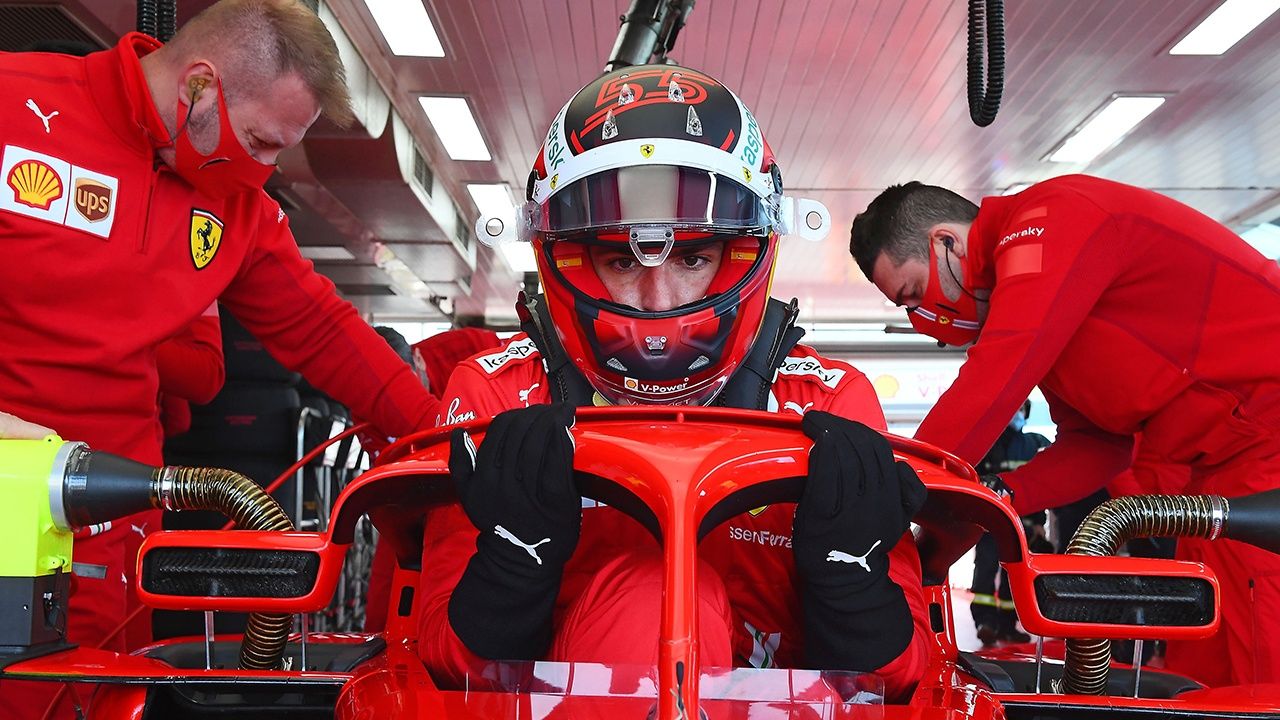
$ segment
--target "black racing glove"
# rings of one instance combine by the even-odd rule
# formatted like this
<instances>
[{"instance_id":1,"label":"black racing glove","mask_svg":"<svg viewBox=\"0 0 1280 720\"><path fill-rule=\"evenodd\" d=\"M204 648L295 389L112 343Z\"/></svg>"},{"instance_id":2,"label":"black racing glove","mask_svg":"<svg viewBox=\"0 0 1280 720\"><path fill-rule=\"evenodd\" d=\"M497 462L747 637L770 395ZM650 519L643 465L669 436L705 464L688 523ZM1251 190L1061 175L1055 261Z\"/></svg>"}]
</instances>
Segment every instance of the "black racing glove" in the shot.
<instances>
[{"instance_id":1,"label":"black racing glove","mask_svg":"<svg viewBox=\"0 0 1280 720\"><path fill-rule=\"evenodd\" d=\"M913 632L912 617L901 588L888 577L889 554L926 498L926 488L906 462L895 461L888 441L879 433L862 424L820 411L805 413L801 428L815 442L809 456L809 470L804 492L796 508L793 532L793 550L800 578L806 664L817 669L874 671L897 657L909 645Z\"/></svg>"},{"instance_id":2,"label":"black racing glove","mask_svg":"<svg viewBox=\"0 0 1280 720\"><path fill-rule=\"evenodd\" d=\"M463 508L479 532L475 551L449 602L449 621L455 633L471 651L486 659L535 660L545 655L552 637L552 617L563 569L578 543L581 524L581 499L573 480L573 441L569 431L574 421L574 408L565 402L508 411L495 416L478 451L466 430L458 429L452 433L449 466Z\"/></svg>"}]
</instances>

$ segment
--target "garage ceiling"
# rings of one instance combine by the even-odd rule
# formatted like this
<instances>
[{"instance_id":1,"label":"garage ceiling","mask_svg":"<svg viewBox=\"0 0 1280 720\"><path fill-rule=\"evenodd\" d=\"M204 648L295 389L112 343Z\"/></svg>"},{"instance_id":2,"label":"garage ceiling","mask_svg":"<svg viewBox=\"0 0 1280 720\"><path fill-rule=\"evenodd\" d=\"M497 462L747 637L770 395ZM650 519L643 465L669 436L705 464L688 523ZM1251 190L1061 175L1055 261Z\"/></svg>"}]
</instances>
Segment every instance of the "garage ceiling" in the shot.
<instances>
[{"instance_id":1,"label":"garage ceiling","mask_svg":"<svg viewBox=\"0 0 1280 720\"><path fill-rule=\"evenodd\" d=\"M1222 56L1171 56L1167 49L1221 3L1217 0L1006 0L1008 60L1004 103L993 126L979 129L968 120L964 83L966 4L957 0L699 0L671 57L723 80L754 110L783 170L788 192L827 203L837 231L818 247L790 239L780 262L774 294L800 297L803 321L901 321L901 312L887 307L846 256L847 229L853 217L886 185L915 179L951 187L976 200L1014 185L1082 171L1159 190L1238 228L1280 215L1280 15L1272 17ZM601 71L629 0L423 0L447 53L445 58L391 57L362 0L332 0L329 5L411 132L436 179L469 223L478 215L464 186L470 182L505 182L519 195L546 127L564 101ZM1171 97L1117 146L1084 167L1041 160L1114 93L1162 93ZM303 201L290 215L323 214L327 220L295 217L302 245L346 245L356 258L348 263L326 261L321 267L355 291L385 283L369 259L376 223L337 221ZM415 99L427 93L468 96L493 159L487 162L451 161ZM479 248L467 295L450 291L455 312L509 323L520 278L486 247ZM132 3L63 0L59 4L107 42L131 28ZM383 319L439 317L439 309L414 297L370 295L353 298L362 309ZM397 252L421 279L439 277L438 258L397 238ZM179 2L180 20L210 3ZM286 171L275 182L287 192L292 179ZM440 243L439 233L420 244Z\"/></svg>"}]
</instances>

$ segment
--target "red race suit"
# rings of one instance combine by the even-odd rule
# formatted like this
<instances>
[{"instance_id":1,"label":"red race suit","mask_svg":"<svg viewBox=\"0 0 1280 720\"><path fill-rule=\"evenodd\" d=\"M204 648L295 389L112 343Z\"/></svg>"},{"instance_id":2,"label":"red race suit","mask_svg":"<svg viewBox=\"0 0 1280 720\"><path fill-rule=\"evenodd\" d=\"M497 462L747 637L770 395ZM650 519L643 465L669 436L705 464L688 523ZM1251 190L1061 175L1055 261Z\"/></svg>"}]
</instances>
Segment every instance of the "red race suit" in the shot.
<instances>
[{"instance_id":1,"label":"red race suit","mask_svg":"<svg viewBox=\"0 0 1280 720\"><path fill-rule=\"evenodd\" d=\"M157 158L156 149L170 144L168 133L154 105L139 59L160 45L146 36L130 33L113 49L82 58L42 53L0 54L0 289L0 410L53 428L65 438L151 464L162 463L157 420L157 345L181 332L218 298L285 364L393 436L431 426L439 410L409 369L297 251L285 212L260 189L215 201L204 198ZM94 570L76 578L69 616L69 640L95 647L124 615L123 538L128 521L75 546L75 561Z\"/></svg>"},{"instance_id":2,"label":"red race suit","mask_svg":"<svg viewBox=\"0 0 1280 720\"><path fill-rule=\"evenodd\" d=\"M728 520L701 541L700 556L721 578L732 617L719 624L731 633L732 658L720 658L718 663L767 667L803 666L797 577L790 543L794 503L771 505ZM625 557L658 548L656 541L637 522L617 510L584 500L582 531L577 550L567 566L556 608L557 639L550 659L610 661L590 656L595 633L615 633L640 638L654 637L656 625L630 605L610 602L610 588L624 582L610 572L627 574ZM424 540L424 569L419 595L419 652L431 671L461 685L463 674L476 674L485 662L467 649L451 630L447 611L449 599L475 549L477 531L457 504L429 511ZM520 333L499 348L475 356L457 366L442 397L444 426L552 400L540 354L529 336ZM884 415L869 380L849 364L823 358L807 347L797 345L784 361L771 388L770 410L801 415L809 409L824 410L884 430ZM915 683L925 663L928 628L917 550L907 533L890 553L890 576L902 589L915 620L913 638L901 655L878 670L891 696L901 696ZM572 607L583 595L594 600L594 608ZM566 632L587 636L566 637L565 620L574 628ZM594 617L591 623L576 623L582 617ZM706 648L707 623L701 623Z\"/></svg>"},{"instance_id":3,"label":"red race suit","mask_svg":"<svg viewBox=\"0 0 1280 720\"><path fill-rule=\"evenodd\" d=\"M1005 478L1021 515L1091 495L1130 465L1135 434L1142 433L1141 456L1154 466L1181 465L1190 468L1179 492L1240 496L1280 486L1280 269L1224 226L1186 206L1152 191L1076 174L1042 182L1014 196L985 198L968 234L967 270L974 286L992 288L989 315L956 380L924 420L915 436L976 463L1035 384L1043 389L1058 429L1057 442ZM1209 640L1170 644L1169 667L1211 684L1280 681L1280 654L1272 640L1280 634L1280 557L1233 541L1178 541L1178 557L1206 562L1222 580L1222 630ZM1144 492L1169 491L1153 482Z\"/></svg>"}]
</instances>

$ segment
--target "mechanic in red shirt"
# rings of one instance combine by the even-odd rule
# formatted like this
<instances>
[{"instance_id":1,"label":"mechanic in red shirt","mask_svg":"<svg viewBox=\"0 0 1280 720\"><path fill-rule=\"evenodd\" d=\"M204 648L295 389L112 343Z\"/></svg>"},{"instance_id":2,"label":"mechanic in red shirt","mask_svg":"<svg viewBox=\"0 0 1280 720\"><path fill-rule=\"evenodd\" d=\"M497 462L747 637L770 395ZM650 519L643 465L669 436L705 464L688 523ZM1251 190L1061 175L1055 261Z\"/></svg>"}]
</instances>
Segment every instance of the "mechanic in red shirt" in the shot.
<instances>
[{"instance_id":1,"label":"mechanic in red shirt","mask_svg":"<svg viewBox=\"0 0 1280 720\"><path fill-rule=\"evenodd\" d=\"M496 347L502 344L495 331L477 327L465 327L452 329L429 337L412 345L412 358L413 364L428 391L439 398L446 388L449 379L459 363L480 351Z\"/></svg>"},{"instance_id":2,"label":"mechanic in red shirt","mask_svg":"<svg viewBox=\"0 0 1280 720\"><path fill-rule=\"evenodd\" d=\"M887 189L854 221L850 249L862 270L891 301L909 307L909 318L918 331L950 344L974 343L957 379L926 417L915 436L975 462L983 455L1021 400L1037 383L1044 392L1058 427L1057 441L1025 465L1003 478L1021 515L1091 495L1130 465L1135 434L1142 433L1142 454L1156 464L1188 466L1183 486L1144 489L1239 496L1280 486L1280 268L1219 223L1174 200L1144 189L1074 174L1041 182L1014 196L984 198L980 207L948 190L915 182ZM1223 595L1221 631L1205 641L1169 643L1168 667L1211 684L1280 681L1280 656L1272 640L1280 634L1280 556L1233 541L1179 540L1178 557L1205 562L1218 573Z\"/></svg>"},{"instance_id":3,"label":"mechanic in red shirt","mask_svg":"<svg viewBox=\"0 0 1280 720\"><path fill-rule=\"evenodd\" d=\"M545 295L526 299L520 307L525 332L458 365L444 393L445 425L496 414L477 452L464 430L453 433L450 464L462 503L433 510L427 517L421 588L418 595L419 653L437 676L459 684L480 675L485 659L530 660L543 658L652 666L656 660L662 564L657 543L640 525L617 509L581 499L572 483L570 426L575 406L619 404L721 405L797 414L815 443L805 495L799 503L767 506L726 521L701 542L700 654L707 666L806 667L880 672L894 698L906 694L924 666L928 633L917 552L906 529L925 492L906 463L896 463L883 436L884 417L869 381L853 367L797 344L796 309L767 297L780 235L795 227L796 206L813 212L810 236L825 236L829 217L820 205L782 197L780 174L752 116L727 88L698 71L666 65L629 67L602 76L577 93L557 115L536 163L516 232L532 242Z\"/></svg>"},{"instance_id":4,"label":"mechanic in red shirt","mask_svg":"<svg viewBox=\"0 0 1280 720\"><path fill-rule=\"evenodd\" d=\"M150 464L162 462L156 429L157 345L190 324L218 297L280 360L393 436L432 426L438 407L405 365L297 251L284 211L261 190L280 152L296 144L322 111L340 124L350 121L349 101L336 46L316 15L295 0L222 0L192 20L166 46L140 34L127 34L115 48L82 58L42 53L0 54L0 333L0 409L26 421L52 427L65 437ZM92 647L122 620L124 603L122 526L76 545L76 562L106 569L77 579L69 616L69 639Z\"/></svg>"}]
</instances>

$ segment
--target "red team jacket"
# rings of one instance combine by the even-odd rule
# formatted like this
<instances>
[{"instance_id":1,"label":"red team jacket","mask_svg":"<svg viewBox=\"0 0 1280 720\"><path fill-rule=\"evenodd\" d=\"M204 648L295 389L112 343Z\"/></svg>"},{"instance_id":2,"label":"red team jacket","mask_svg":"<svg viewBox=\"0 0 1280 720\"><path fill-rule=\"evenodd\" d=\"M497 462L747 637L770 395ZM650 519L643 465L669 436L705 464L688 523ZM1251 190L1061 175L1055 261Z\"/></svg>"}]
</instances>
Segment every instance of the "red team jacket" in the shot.
<instances>
[{"instance_id":1,"label":"red team jacket","mask_svg":"<svg viewBox=\"0 0 1280 720\"><path fill-rule=\"evenodd\" d=\"M160 391L159 402L162 439L184 433L189 430L192 422L190 403L209 404L221 390L225 382L225 359L222 346L221 325L217 306L215 303L177 335L157 346L157 367Z\"/></svg>"},{"instance_id":2,"label":"red team jacket","mask_svg":"<svg viewBox=\"0 0 1280 720\"><path fill-rule=\"evenodd\" d=\"M794 504L778 504L726 521L701 541L701 556L722 575L734 613L734 653L739 663L758 667L803 666L796 575L791 547L791 532ZM477 671L483 661L468 651L450 628L447 611L449 598L474 551L477 532L458 504L433 510L427 515L423 567L433 569L422 576L419 597L419 651L430 670L461 684L462 674ZM456 368L443 395L442 425L459 423L508 410L551 401L542 359L532 340L520 333L501 347L468 359ZM785 360L771 389L770 410L800 415L811 408L823 410L884 429L884 415L869 380L851 365L819 356L811 348L796 346ZM558 618L585 587L592 574L620 552L657 544L638 523L611 507L584 507L581 541L566 569L557 607ZM891 551L890 575L903 590L916 622L913 640L900 656L879 670L891 695L899 694L917 680L925 662L927 625L918 554L908 534Z\"/></svg>"},{"instance_id":3,"label":"red team jacket","mask_svg":"<svg viewBox=\"0 0 1280 720\"><path fill-rule=\"evenodd\" d=\"M1057 442L1008 477L1019 512L1026 513L1085 497L1130 465L1134 433L1143 433L1143 454L1154 462L1193 466L1191 490L1241 494L1276 483L1226 469L1280 452L1280 269L1222 225L1188 207L1150 191L1077 174L1049 180L1013 196L985 198L968 235L968 269L979 287L992 287L989 316L956 381L932 409L915 436L976 463L1036 383L1043 389L1058 427Z\"/></svg>"},{"instance_id":4,"label":"red team jacket","mask_svg":"<svg viewBox=\"0 0 1280 720\"><path fill-rule=\"evenodd\" d=\"M156 149L169 143L168 133L154 107L138 58L159 46L145 35L129 34L113 49L81 58L49 54L0 54L0 313L0 409L53 428L65 437L153 464L161 460L155 425L157 389L156 346L185 328L218 298L285 364L395 436L431 425L439 411L413 374L297 251L284 211L261 190L218 201L208 201L156 159Z\"/></svg>"}]
</instances>

